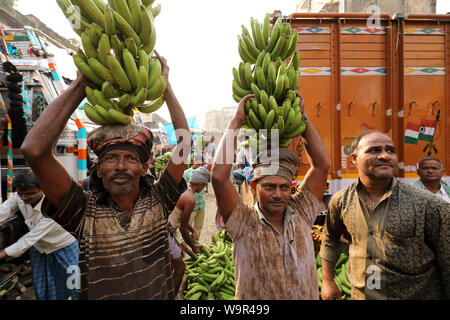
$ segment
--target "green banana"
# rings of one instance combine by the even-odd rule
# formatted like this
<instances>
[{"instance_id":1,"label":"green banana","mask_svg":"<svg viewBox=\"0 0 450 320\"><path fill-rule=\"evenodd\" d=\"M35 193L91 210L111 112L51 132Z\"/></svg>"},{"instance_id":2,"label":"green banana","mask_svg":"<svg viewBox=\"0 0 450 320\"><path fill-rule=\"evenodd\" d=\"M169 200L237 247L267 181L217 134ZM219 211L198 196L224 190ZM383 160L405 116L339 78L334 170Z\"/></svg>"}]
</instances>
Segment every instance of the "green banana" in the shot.
<instances>
[{"instance_id":1,"label":"green banana","mask_svg":"<svg viewBox=\"0 0 450 320\"><path fill-rule=\"evenodd\" d=\"M257 44L257 48L260 50L263 50L267 44L264 40L263 34L262 32L262 28L258 20L256 19L254 19L254 25L256 37L256 39L255 43Z\"/></svg>"},{"instance_id":2,"label":"green banana","mask_svg":"<svg viewBox=\"0 0 450 320\"><path fill-rule=\"evenodd\" d=\"M241 97L235 94L232 95L234 101L238 103L242 100L243 97Z\"/></svg>"},{"instance_id":3,"label":"green banana","mask_svg":"<svg viewBox=\"0 0 450 320\"><path fill-rule=\"evenodd\" d=\"M288 134L292 132L295 128L295 120L296 114L294 110L294 109L291 108L288 113L286 118L285 125L285 133Z\"/></svg>"},{"instance_id":4,"label":"green banana","mask_svg":"<svg viewBox=\"0 0 450 320\"><path fill-rule=\"evenodd\" d=\"M249 94L251 94L251 91L243 88L238 85L237 81L233 80L232 83L232 87L233 93L239 96L243 97Z\"/></svg>"},{"instance_id":5,"label":"green banana","mask_svg":"<svg viewBox=\"0 0 450 320\"><path fill-rule=\"evenodd\" d=\"M106 5L104 1L100 0L93 0L95 4L100 10L103 14L105 11L107 6Z\"/></svg>"},{"instance_id":6,"label":"green banana","mask_svg":"<svg viewBox=\"0 0 450 320\"><path fill-rule=\"evenodd\" d=\"M104 12L105 27L105 31L108 36L111 36L116 33L115 20L113 14L113 12L110 6L107 6Z\"/></svg>"},{"instance_id":7,"label":"green banana","mask_svg":"<svg viewBox=\"0 0 450 320\"><path fill-rule=\"evenodd\" d=\"M253 77L252 72L251 64L247 62L246 64L245 62L244 74L245 72L245 78L249 88L251 88L251 83L255 82L254 81Z\"/></svg>"},{"instance_id":8,"label":"green banana","mask_svg":"<svg viewBox=\"0 0 450 320\"><path fill-rule=\"evenodd\" d=\"M98 46L98 42L103 32L102 28L97 24L95 23L91 23L86 32L88 35L90 40L94 47L96 47Z\"/></svg>"},{"instance_id":9,"label":"green banana","mask_svg":"<svg viewBox=\"0 0 450 320\"><path fill-rule=\"evenodd\" d=\"M130 105L134 108L140 106L146 101L147 97L147 90L146 88L143 88L139 89L136 95L132 97L130 101Z\"/></svg>"},{"instance_id":10,"label":"green banana","mask_svg":"<svg viewBox=\"0 0 450 320\"><path fill-rule=\"evenodd\" d=\"M256 62L256 60L249 52L242 37L243 36L238 35L238 51L241 58L243 62L247 62L252 63L252 64Z\"/></svg>"},{"instance_id":11,"label":"green banana","mask_svg":"<svg viewBox=\"0 0 450 320\"><path fill-rule=\"evenodd\" d=\"M252 39L252 37L249 31L245 25L241 25L242 33L242 35L246 35L248 38Z\"/></svg>"},{"instance_id":12,"label":"green banana","mask_svg":"<svg viewBox=\"0 0 450 320\"><path fill-rule=\"evenodd\" d=\"M270 130L274 124L276 114L275 110L271 109L267 114L267 116L264 123L264 127L266 130Z\"/></svg>"},{"instance_id":13,"label":"green banana","mask_svg":"<svg viewBox=\"0 0 450 320\"><path fill-rule=\"evenodd\" d=\"M155 0L142 0L142 4L147 7L152 5L153 4Z\"/></svg>"},{"instance_id":14,"label":"green banana","mask_svg":"<svg viewBox=\"0 0 450 320\"><path fill-rule=\"evenodd\" d=\"M155 100L161 96L163 95L166 90L166 86L167 86L165 79L161 76L160 76L152 87L147 90L147 100Z\"/></svg>"},{"instance_id":15,"label":"green banana","mask_svg":"<svg viewBox=\"0 0 450 320\"><path fill-rule=\"evenodd\" d=\"M139 64L140 67L143 66L148 74L149 74L150 71L149 60L147 53L143 50L141 48L138 52Z\"/></svg>"},{"instance_id":16,"label":"green banana","mask_svg":"<svg viewBox=\"0 0 450 320\"><path fill-rule=\"evenodd\" d=\"M124 94L119 98L118 103L119 106L122 110L129 106L131 99L131 95L129 94Z\"/></svg>"},{"instance_id":17,"label":"green banana","mask_svg":"<svg viewBox=\"0 0 450 320\"><path fill-rule=\"evenodd\" d=\"M146 89L148 88L148 74L146 69L145 66L139 66L139 71L138 69L139 77L139 81L141 86Z\"/></svg>"},{"instance_id":18,"label":"green banana","mask_svg":"<svg viewBox=\"0 0 450 320\"><path fill-rule=\"evenodd\" d=\"M268 73L268 67L270 63L271 65L271 57L269 53L268 52L264 58L263 62L262 67L261 67L265 75L269 74Z\"/></svg>"},{"instance_id":19,"label":"green banana","mask_svg":"<svg viewBox=\"0 0 450 320\"><path fill-rule=\"evenodd\" d=\"M260 90L260 100L266 111L267 112L271 109L269 103L269 97L265 90Z\"/></svg>"},{"instance_id":20,"label":"green banana","mask_svg":"<svg viewBox=\"0 0 450 320\"><path fill-rule=\"evenodd\" d=\"M285 74L284 76L283 74L284 80L284 88L282 93L282 97L283 97L286 91L287 90L291 88L291 83L287 74Z\"/></svg>"},{"instance_id":21,"label":"green banana","mask_svg":"<svg viewBox=\"0 0 450 320\"><path fill-rule=\"evenodd\" d=\"M275 85L276 81L277 75L275 66L271 63L268 65L267 72L267 79L270 79Z\"/></svg>"},{"instance_id":22,"label":"green banana","mask_svg":"<svg viewBox=\"0 0 450 320\"><path fill-rule=\"evenodd\" d=\"M287 99L283 102L282 106L283 110L283 119L286 121L288 115L290 110L291 110L291 102Z\"/></svg>"},{"instance_id":23,"label":"green banana","mask_svg":"<svg viewBox=\"0 0 450 320\"><path fill-rule=\"evenodd\" d=\"M255 114L256 115L260 114L259 113L258 101L256 99L252 99L250 100L251 104L251 108Z\"/></svg>"},{"instance_id":24,"label":"green banana","mask_svg":"<svg viewBox=\"0 0 450 320\"><path fill-rule=\"evenodd\" d=\"M284 139L280 140L279 145L280 148L288 148L291 143L292 139L290 138L286 139Z\"/></svg>"},{"instance_id":25,"label":"green banana","mask_svg":"<svg viewBox=\"0 0 450 320\"><path fill-rule=\"evenodd\" d=\"M250 121L254 124L254 128L257 130L261 129L263 128L263 124L259 118L256 115L251 108L249 111L249 115Z\"/></svg>"},{"instance_id":26,"label":"green banana","mask_svg":"<svg viewBox=\"0 0 450 320\"><path fill-rule=\"evenodd\" d=\"M94 106L99 103L98 102L96 96L94 94L94 89L91 88L87 86L86 85L85 90L86 96L88 101L90 102L92 106Z\"/></svg>"},{"instance_id":27,"label":"green banana","mask_svg":"<svg viewBox=\"0 0 450 320\"><path fill-rule=\"evenodd\" d=\"M117 7L117 11L126 21L130 26L134 28L134 23L132 14L128 5L127 0L115 0L116 5Z\"/></svg>"},{"instance_id":28,"label":"green banana","mask_svg":"<svg viewBox=\"0 0 450 320\"><path fill-rule=\"evenodd\" d=\"M249 36L245 34L242 34L242 39L243 39L249 54L253 57L251 58L257 59L258 55L259 55L260 51L255 45Z\"/></svg>"},{"instance_id":29,"label":"green banana","mask_svg":"<svg viewBox=\"0 0 450 320\"><path fill-rule=\"evenodd\" d=\"M123 51L123 59L125 67L126 74L127 74L133 89L136 89L140 87L139 75L137 67L133 56L128 49L125 48Z\"/></svg>"},{"instance_id":30,"label":"green banana","mask_svg":"<svg viewBox=\"0 0 450 320\"><path fill-rule=\"evenodd\" d=\"M110 99L116 98L120 96L121 94L120 90L119 90L112 85L112 83L108 82L104 82L102 86L102 93L105 98Z\"/></svg>"},{"instance_id":31,"label":"green banana","mask_svg":"<svg viewBox=\"0 0 450 320\"><path fill-rule=\"evenodd\" d=\"M272 95L274 91L275 83L272 79L267 79L267 93L268 95Z\"/></svg>"},{"instance_id":32,"label":"green banana","mask_svg":"<svg viewBox=\"0 0 450 320\"><path fill-rule=\"evenodd\" d=\"M285 45L286 40L286 36L285 35L281 35L277 43L274 48L271 52L271 57L272 61L276 61L277 57L280 57L280 55Z\"/></svg>"},{"instance_id":33,"label":"green banana","mask_svg":"<svg viewBox=\"0 0 450 320\"><path fill-rule=\"evenodd\" d=\"M79 71L87 78L94 83L100 86L102 85L104 81L100 78L99 78L88 64L82 61L79 61L76 59L74 59L74 61L77 60L75 63Z\"/></svg>"},{"instance_id":34,"label":"green banana","mask_svg":"<svg viewBox=\"0 0 450 320\"><path fill-rule=\"evenodd\" d=\"M262 50L259 54L255 63L255 66L258 66L262 67L263 63L265 57L267 52L264 50Z\"/></svg>"},{"instance_id":35,"label":"green banana","mask_svg":"<svg viewBox=\"0 0 450 320\"><path fill-rule=\"evenodd\" d=\"M282 19L280 16L275 23L272 29L272 32L270 36L269 41L265 49L268 52L272 52L278 41L279 41L280 29L282 23Z\"/></svg>"},{"instance_id":36,"label":"green banana","mask_svg":"<svg viewBox=\"0 0 450 320\"><path fill-rule=\"evenodd\" d=\"M149 75L148 86L151 87L153 86L157 79L161 76L162 72L162 66L158 58L151 58L149 61L150 70Z\"/></svg>"},{"instance_id":37,"label":"green banana","mask_svg":"<svg viewBox=\"0 0 450 320\"><path fill-rule=\"evenodd\" d=\"M298 41L298 32L296 31L294 32L293 32L290 38L289 46L285 46L287 47L287 49L284 55L282 55L282 60L287 60L291 55L295 53L297 47Z\"/></svg>"},{"instance_id":38,"label":"green banana","mask_svg":"<svg viewBox=\"0 0 450 320\"><path fill-rule=\"evenodd\" d=\"M269 98L269 104L270 108L274 110L277 114L278 112L278 105L276 100L274 96L272 95L270 95Z\"/></svg>"},{"instance_id":39,"label":"green banana","mask_svg":"<svg viewBox=\"0 0 450 320\"><path fill-rule=\"evenodd\" d=\"M149 104L145 104L139 107L137 107L138 110L143 113L151 113L155 112L160 109L163 105L165 101L163 95L156 100Z\"/></svg>"},{"instance_id":40,"label":"green banana","mask_svg":"<svg viewBox=\"0 0 450 320\"><path fill-rule=\"evenodd\" d=\"M262 29L263 36L264 42L266 45L267 46L269 42L270 24L270 15L271 14L267 13L264 18Z\"/></svg>"},{"instance_id":41,"label":"green banana","mask_svg":"<svg viewBox=\"0 0 450 320\"><path fill-rule=\"evenodd\" d=\"M279 115L278 119L278 123L279 135L280 138L283 137L284 133L284 128L285 124L284 121L283 116Z\"/></svg>"},{"instance_id":42,"label":"green banana","mask_svg":"<svg viewBox=\"0 0 450 320\"><path fill-rule=\"evenodd\" d=\"M116 123L126 124L127 125L132 123L132 117L124 114L114 109L109 109L108 111Z\"/></svg>"},{"instance_id":43,"label":"green banana","mask_svg":"<svg viewBox=\"0 0 450 320\"><path fill-rule=\"evenodd\" d=\"M120 61L122 61L123 50L125 47L123 42L119 39L117 35L113 35L112 37L111 35L111 40L110 42L114 52L115 57Z\"/></svg>"},{"instance_id":44,"label":"green banana","mask_svg":"<svg viewBox=\"0 0 450 320\"><path fill-rule=\"evenodd\" d=\"M107 57L111 52L111 46L110 42L109 37L107 34L103 33L100 38L98 45L98 56L101 63L105 66L107 66Z\"/></svg>"},{"instance_id":45,"label":"green banana","mask_svg":"<svg viewBox=\"0 0 450 320\"><path fill-rule=\"evenodd\" d=\"M298 90L298 80L300 76L300 72L297 68L297 71L295 71L295 75L294 80L291 84L291 85L290 89L294 90Z\"/></svg>"},{"instance_id":46,"label":"green banana","mask_svg":"<svg viewBox=\"0 0 450 320\"><path fill-rule=\"evenodd\" d=\"M261 67L257 66L255 68L255 76L256 82L258 85L259 89L267 90L267 84L265 76L263 71Z\"/></svg>"},{"instance_id":47,"label":"green banana","mask_svg":"<svg viewBox=\"0 0 450 320\"><path fill-rule=\"evenodd\" d=\"M281 29L281 33L286 35L290 36L292 31L291 32L291 27L289 23L286 22L282 24Z\"/></svg>"},{"instance_id":48,"label":"green banana","mask_svg":"<svg viewBox=\"0 0 450 320\"><path fill-rule=\"evenodd\" d=\"M299 67L300 59L300 55L299 51L296 51L293 56L288 66L288 68L291 67L295 70L297 71L298 67Z\"/></svg>"},{"instance_id":49,"label":"green banana","mask_svg":"<svg viewBox=\"0 0 450 320\"><path fill-rule=\"evenodd\" d=\"M117 4L116 6L115 0L108 0L108 4L111 8L112 9L115 11L118 11Z\"/></svg>"},{"instance_id":50,"label":"green banana","mask_svg":"<svg viewBox=\"0 0 450 320\"><path fill-rule=\"evenodd\" d=\"M141 5L140 8L141 30L139 34L139 36L141 40L144 45L147 45L150 41L151 40L149 36L155 28L154 22L154 18L150 10L148 10L145 6Z\"/></svg>"},{"instance_id":51,"label":"green banana","mask_svg":"<svg viewBox=\"0 0 450 320\"><path fill-rule=\"evenodd\" d=\"M292 138L296 137L300 135L305 131L306 127L306 121L302 120L299 126L297 126L295 130L290 133L285 135L284 138Z\"/></svg>"},{"instance_id":52,"label":"green banana","mask_svg":"<svg viewBox=\"0 0 450 320\"><path fill-rule=\"evenodd\" d=\"M258 103L258 112L259 110L258 114L259 118L263 121L261 122L265 122L265 121L267 117L267 112L265 108L262 104L261 102L259 105Z\"/></svg>"},{"instance_id":53,"label":"green banana","mask_svg":"<svg viewBox=\"0 0 450 320\"><path fill-rule=\"evenodd\" d=\"M124 36L124 38L131 38L135 41L137 46L141 46L141 41L139 37L128 22L117 12L114 11L113 13L117 27ZM124 0L120 0L121 1L126 1ZM116 1L120 1L118 0L116 0Z\"/></svg>"},{"instance_id":54,"label":"green banana","mask_svg":"<svg viewBox=\"0 0 450 320\"><path fill-rule=\"evenodd\" d=\"M155 18L160 14L161 10L161 4L158 4L158 5L152 8L151 7L151 11L153 15Z\"/></svg>"},{"instance_id":55,"label":"green banana","mask_svg":"<svg viewBox=\"0 0 450 320\"><path fill-rule=\"evenodd\" d=\"M240 63L238 69L239 79L240 79L239 83L241 84L243 89L248 90L250 89L251 83L248 83L247 80L245 70L245 64L247 63L241 62Z\"/></svg>"},{"instance_id":56,"label":"green banana","mask_svg":"<svg viewBox=\"0 0 450 320\"><path fill-rule=\"evenodd\" d=\"M86 103L84 106L84 110L87 117L90 120L94 123L98 125L107 125L108 123L96 112L95 108L90 105L91 104Z\"/></svg>"},{"instance_id":57,"label":"green banana","mask_svg":"<svg viewBox=\"0 0 450 320\"><path fill-rule=\"evenodd\" d=\"M149 43L143 46L142 49L145 50L146 53L149 54L153 55L154 47L155 49L156 39L156 30L154 27L153 30L152 29L149 39L150 37L150 39Z\"/></svg>"},{"instance_id":58,"label":"green banana","mask_svg":"<svg viewBox=\"0 0 450 320\"><path fill-rule=\"evenodd\" d=\"M112 74L109 70L108 68L107 68L95 58L88 58L88 63L91 68L94 72L94 73L100 77L104 80L115 84L115 80Z\"/></svg>"},{"instance_id":59,"label":"green banana","mask_svg":"<svg viewBox=\"0 0 450 320\"><path fill-rule=\"evenodd\" d=\"M141 30L141 16L140 7L142 4L141 0L128 0L128 3L132 18L134 30L138 35Z\"/></svg>"},{"instance_id":60,"label":"green banana","mask_svg":"<svg viewBox=\"0 0 450 320\"><path fill-rule=\"evenodd\" d=\"M255 94L256 99L260 101L261 101L260 89L258 87L255 83L252 83L251 86L251 90L253 94Z\"/></svg>"},{"instance_id":61,"label":"green banana","mask_svg":"<svg viewBox=\"0 0 450 320\"><path fill-rule=\"evenodd\" d=\"M120 88L126 92L131 92L132 88L132 86L129 80L118 59L114 56L108 56L107 59L108 66L114 78L116 83L120 86Z\"/></svg>"},{"instance_id":62,"label":"green banana","mask_svg":"<svg viewBox=\"0 0 450 320\"><path fill-rule=\"evenodd\" d=\"M112 101L108 99L103 96L102 92L97 89L95 89L92 93L96 103L96 105L100 105L106 109L109 109L113 107Z\"/></svg>"},{"instance_id":63,"label":"green banana","mask_svg":"<svg viewBox=\"0 0 450 320\"><path fill-rule=\"evenodd\" d=\"M80 1L77 1L78 6L79 5L82 10L82 12L85 12L90 19L99 25L104 29L105 28L104 23L104 18L103 13L95 4L92 0L84 0Z\"/></svg>"},{"instance_id":64,"label":"green banana","mask_svg":"<svg viewBox=\"0 0 450 320\"><path fill-rule=\"evenodd\" d=\"M247 116L249 112L249 110L250 110L252 106L251 101L250 99L247 99L245 103L245 112Z\"/></svg>"},{"instance_id":65,"label":"green banana","mask_svg":"<svg viewBox=\"0 0 450 320\"><path fill-rule=\"evenodd\" d=\"M67 19L70 20L73 18L74 8L72 4L67 0L57 0L57 3L60 8ZM74 27L71 28L77 33L77 34L81 36L81 32L85 31L83 30L81 30Z\"/></svg>"},{"instance_id":66,"label":"green banana","mask_svg":"<svg viewBox=\"0 0 450 320\"><path fill-rule=\"evenodd\" d=\"M88 58L96 58L97 56L97 52L96 48L92 42L89 36L86 32L82 32L81 35L81 42L85 53Z\"/></svg>"},{"instance_id":67,"label":"green banana","mask_svg":"<svg viewBox=\"0 0 450 320\"><path fill-rule=\"evenodd\" d=\"M107 111L111 109L106 109L102 106L97 104L94 108L97 113L103 120L109 124L116 124L117 122L111 115L111 114Z\"/></svg>"},{"instance_id":68,"label":"green banana","mask_svg":"<svg viewBox=\"0 0 450 320\"><path fill-rule=\"evenodd\" d=\"M275 90L273 95L278 103L279 102L282 101L281 100L284 87L284 75L279 75L276 82L275 86Z\"/></svg>"},{"instance_id":69,"label":"green banana","mask_svg":"<svg viewBox=\"0 0 450 320\"><path fill-rule=\"evenodd\" d=\"M131 53L133 57L137 57L138 53L138 48L135 42L132 38L129 38L125 39L125 48Z\"/></svg>"}]
</instances>

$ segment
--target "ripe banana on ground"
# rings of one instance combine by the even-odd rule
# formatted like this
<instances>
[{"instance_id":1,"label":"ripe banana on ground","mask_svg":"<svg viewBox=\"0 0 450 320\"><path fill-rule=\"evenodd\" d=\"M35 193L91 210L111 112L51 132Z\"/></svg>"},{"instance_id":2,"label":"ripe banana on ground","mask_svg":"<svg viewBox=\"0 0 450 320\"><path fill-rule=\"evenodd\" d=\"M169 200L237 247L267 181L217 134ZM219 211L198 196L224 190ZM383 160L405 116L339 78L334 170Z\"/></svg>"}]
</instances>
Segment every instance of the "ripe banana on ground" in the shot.
<instances>
[{"instance_id":1,"label":"ripe banana on ground","mask_svg":"<svg viewBox=\"0 0 450 320\"><path fill-rule=\"evenodd\" d=\"M82 46L73 57L74 62L81 73L98 86L100 90L92 88L85 90L89 103L85 107L86 115L90 120L99 125L119 123L131 123L134 109L146 113L154 112L164 104L164 95L167 85L162 73L162 66L158 59L152 57L156 41L156 30L154 20L161 11L161 5L154 6L155 0L56 0L68 20L73 20L73 14L79 12L80 28L75 30L80 35ZM244 79L248 82L253 81L251 65L244 65L243 72Z\"/></svg>"}]
</instances>

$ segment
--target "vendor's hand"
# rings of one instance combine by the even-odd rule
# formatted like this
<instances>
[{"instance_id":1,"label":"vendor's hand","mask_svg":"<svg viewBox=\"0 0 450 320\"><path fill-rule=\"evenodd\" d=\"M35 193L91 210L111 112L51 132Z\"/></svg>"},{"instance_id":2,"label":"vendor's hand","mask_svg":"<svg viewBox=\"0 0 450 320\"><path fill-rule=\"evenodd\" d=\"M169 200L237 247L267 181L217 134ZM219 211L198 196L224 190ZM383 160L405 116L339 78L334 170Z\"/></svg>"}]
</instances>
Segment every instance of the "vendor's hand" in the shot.
<instances>
[{"instance_id":1,"label":"vendor's hand","mask_svg":"<svg viewBox=\"0 0 450 320\"><path fill-rule=\"evenodd\" d=\"M0 260L5 259L8 257L8 256L5 251L1 251L0 254Z\"/></svg>"},{"instance_id":2,"label":"vendor's hand","mask_svg":"<svg viewBox=\"0 0 450 320\"><path fill-rule=\"evenodd\" d=\"M302 115L302 118L306 117L305 116L304 112L305 110L304 98L303 97L299 92L296 92L296 95L301 98L300 105L300 111Z\"/></svg>"},{"instance_id":3,"label":"vendor's hand","mask_svg":"<svg viewBox=\"0 0 450 320\"><path fill-rule=\"evenodd\" d=\"M192 236L193 240L197 242L199 239L198 234L194 231L192 234Z\"/></svg>"},{"instance_id":4,"label":"vendor's hand","mask_svg":"<svg viewBox=\"0 0 450 320\"><path fill-rule=\"evenodd\" d=\"M242 127L245 123L246 116L245 113L245 104L247 100L252 98L256 96L253 94L249 94L242 98L243 99L239 102L237 110L235 114L234 119L239 122L238 123L239 127Z\"/></svg>"},{"instance_id":5,"label":"vendor's hand","mask_svg":"<svg viewBox=\"0 0 450 320\"><path fill-rule=\"evenodd\" d=\"M193 247L192 246L192 251L193 249L194 253L199 254L201 253L201 248L204 246L198 243L195 243Z\"/></svg>"},{"instance_id":6,"label":"vendor's hand","mask_svg":"<svg viewBox=\"0 0 450 320\"><path fill-rule=\"evenodd\" d=\"M322 283L321 294L322 300L332 300L336 299L340 300L342 299L340 290L339 289L334 281L323 281Z\"/></svg>"},{"instance_id":7,"label":"vendor's hand","mask_svg":"<svg viewBox=\"0 0 450 320\"><path fill-rule=\"evenodd\" d=\"M169 65L168 67L167 61L164 57L160 56L159 53L155 50L154 52L156 56L160 62L161 64L162 70L161 74L165 81L168 83L169 69Z\"/></svg>"}]
</instances>

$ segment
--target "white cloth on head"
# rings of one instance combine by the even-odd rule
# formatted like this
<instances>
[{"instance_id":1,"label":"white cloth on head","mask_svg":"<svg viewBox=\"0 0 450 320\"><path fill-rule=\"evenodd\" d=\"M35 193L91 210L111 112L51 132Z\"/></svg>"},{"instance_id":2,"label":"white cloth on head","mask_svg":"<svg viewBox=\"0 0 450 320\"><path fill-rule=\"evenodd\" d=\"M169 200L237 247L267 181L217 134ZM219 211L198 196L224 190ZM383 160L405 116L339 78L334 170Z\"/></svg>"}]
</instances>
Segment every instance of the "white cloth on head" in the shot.
<instances>
[{"instance_id":1,"label":"white cloth on head","mask_svg":"<svg viewBox=\"0 0 450 320\"><path fill-rule=\"evenodd\" d=\"M205 168L204 167L200 167L195 170L192 171L190 179L190 183L195 184L208 184L210 180L210 175L209 171Z\"/></svg>"}]
</instances>

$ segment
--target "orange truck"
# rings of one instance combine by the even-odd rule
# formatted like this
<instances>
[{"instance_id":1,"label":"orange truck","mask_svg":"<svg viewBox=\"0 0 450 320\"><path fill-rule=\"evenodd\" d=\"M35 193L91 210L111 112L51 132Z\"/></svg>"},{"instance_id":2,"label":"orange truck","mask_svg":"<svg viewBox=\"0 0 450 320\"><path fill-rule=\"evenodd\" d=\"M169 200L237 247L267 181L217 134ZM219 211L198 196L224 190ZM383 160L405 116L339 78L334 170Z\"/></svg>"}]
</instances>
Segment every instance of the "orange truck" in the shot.
<instances>
[{"instance_id":1,"label":"orange truck","mask_svg":"<svg viewBox=\"0 0 450 320\"><path fill-rule=\"evenodd\" d=\"M450 164L450 15L411 15L391 17L387 15L380 15L374 28L373 16L366 14L324 13L296 13L284 17L299 34L297 51L301 54L299 87L305 101L305 112L320 134L331 164L326 193L331 195L357 180L357 170L349 160L350 146L354 138L365 131L377 130L389 135L398 149L399 165L398 178L412 184L417 178L416 167L419 160L428 155L439 158L446 169L445 181L449 182ZM293 184L293 194L309 169L306 157L297 137L289 146L303 156L297 179ZM272 23L282 14L276 10L272 15Z\"/></svg>"}]
</instances>

